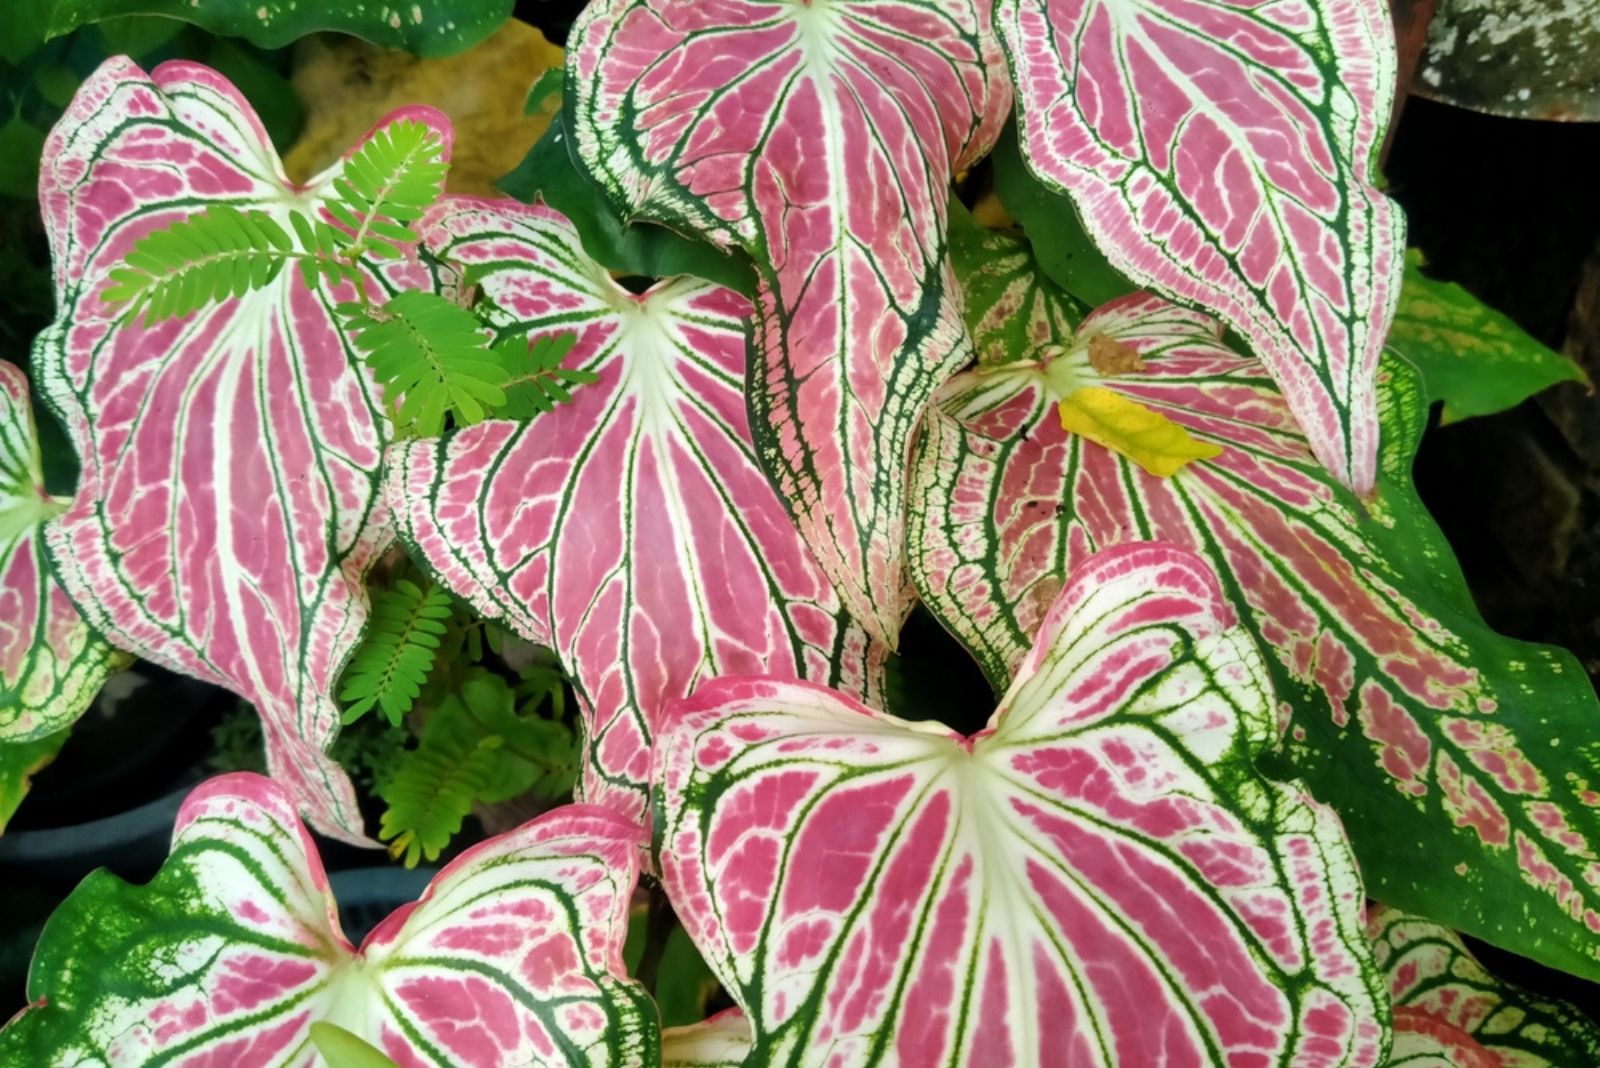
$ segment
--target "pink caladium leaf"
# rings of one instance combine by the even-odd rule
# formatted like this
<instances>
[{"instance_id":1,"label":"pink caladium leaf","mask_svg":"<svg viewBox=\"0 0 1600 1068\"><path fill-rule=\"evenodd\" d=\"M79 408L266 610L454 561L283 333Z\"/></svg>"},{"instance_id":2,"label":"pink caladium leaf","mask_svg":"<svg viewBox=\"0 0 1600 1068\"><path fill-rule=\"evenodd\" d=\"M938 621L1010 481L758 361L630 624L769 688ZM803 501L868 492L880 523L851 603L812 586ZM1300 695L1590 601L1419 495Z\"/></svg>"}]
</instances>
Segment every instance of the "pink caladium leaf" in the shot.
<instances>
[{"instance_id":1,"label":"pink caladium leaf","mask_svg":"<svg viewBox=\"0 0 1600 1068\"><path fill-rule=\"evenodd\" d=\"M348 776L323 754L338 728L339 712L328 694L366 621L363 573L391 537L377 474L388 430L380 399L335 319L333 293L308 290L290 270L258 290L152 326L101 299L111 272L141 236L216 204L264 212L286 226L291 210L315 211L339 172L338 166L303 188L289 184L257 118L235 88L210 69L187 63L166 63L149 75L120 57L108 61L86 81L46 144L41 173L41 204L52 247L59 317L36 342L35 363L46 398L60 414L83 464L73 506L52 522L46 538L62 585L89 622L120 648L234 690L256 704L264 720L270 770L293 789L318 829L361 841L361 822ZM392 115L443 125L430 108ZM423 272L400 263L396 277Z\"/></svg>"},{"instance_id":2,"label":"pink caladium leaf","mask_svg":"<svg viewBox=\"0 0 1600 1068\"><path fill-rule=\"evenodd\" d=\"M1466 1033L1430 1015L1403 1007L1396 1007L1393 1012L1393 1040L1386 1068L1502 1068L1502 1062Z\"/></svg>"},{"instance_id":3,"label":"pink caladium leaf","mask_svg":"<svg viewBox=\"0 0 1600 1068\"><path fill-rule=\"evenodd\" d=\"M1496 978L1483 967L1455 932L1429 920L1380 905L1369 912L1368 931L1377 964L1385 974L1395 1009L1417 1013L1462 1032L1485 1050L1489 1065L1511 1068L1556 1068L1600 1064L1600 1026L1571 1004L1542 996Z\"/></svg>"},{"instance_id":4,"label":"pink caladium leaf","mask_svg":"<svg viewBox=\"0 0 1600 1068\"><path fill-rule=\"evenodd\" d=\"M126 1068L237 1065L247 1068L310 1068L321 1063L309 1041L310 1024L326 1020L369 1042L402 1068L504 1068L509 1065L629 1068L656 1065L661 1041L654 1004L622 967L628 903L637 878L640 831L614 814L589 806L566 806L464 852L437 875L421 898L384 919L357 951L344 937L316 848L295 814L296 799L266 778L242 772L211 780L193 791L179 812L170 858L148 886L134 887L103 871L92 874L47 921L30 971L31 1006L0 1032L0 1063L20 1065L106 1064Z\"/></svg>"},{"instance_id":5,"label":"pink caladium leaf","mask_svg":"<svg viewBox=\"0 0 1600 1068\"><path fill-rule=\"evenodd\" d=\"M1389 6L1381 0L1287 0L1267 5L1248 0L1164 0L1142 5L1100 0L996 0L997 25L1012 63L1022 153L1030 169L1047 184L1072 195L1087 229L1117 268L1138 281L1218 312L1247 338L1277 380L1315 454L1339 481L1363 494L1376 477L1378 426L1374 382L1403 267L1403 217L1366 177L1394 93L1395 51Z\"/></svg>"},{"instance_id":6,"label":"pink caladium leaf","mask_svg":"<svg viewBox=\"0 0 1600 1068\"><path fill-rule=\"evenodd\" d=\"M1600 977L1600 781L1590 754L1600 743L1600 711L1579 667L1563 654L1497 636L1478 616L1448 546L1409 484L1410 459L1428 414L1414 371L1397 360L1386 371L1384 476L1366 501L1343 489L1314 459L1279 389L1259 364L1224 347L1217 322L1146 293L1104 305L1069 333L1015 361L984 366L951 380L936 402L912 465L911 572L925 602L1001 687L1022 662L1062 581L1089 554L1129 541L1161 539L1199 551L1218 573L1245 626L1268 653L1290 728L1281 758L1344 818L1373 895L1555 966ZM1221 453L1158 479L1104 447L1063 431L1056 404L1063 389L1094 383L1160 413ZM1096 348L1119 355L1121 370L1096 371Z\"/></svg>"},{"instance_id":7,"label":"pink caladium leaf","mask_svg":"<svg viewBox=\"0 0 1600 1068\"><path fill-rule=\"evenodd\" d=\"M1081 566L1050 612L1036 643L986 730L965 738L936 724L901 721L817 685L759 678L713 680L666 714L654 782L662 881L687 930L753 1024L752 1063L955 1065L1373 1065L1384 1053L1386 1003L1362 933L1362 886L1336 817L1294 785L1264 779L1252 762L1275 738L1272 692L1259 655L1200 559L1171 545L1149 544L1109 550Z\"/></svg>"},{"instance_id":8,"label":"pink caladium leaf","mask_svg":"<svg viewBox=\"0 0 1600 1068\"><path fill-rule=\"evenodd\" d=\"M18 367L0 360L0 745L33 742L70 726L90 704L105 678L127 658L107 644L88 626L56 582L41 549L39 534L46 521L66 508L68 502L51 497L45 489L26 376Z\"/></svg>"},{"instance_id":9,"label":"pink caladium leaf","mask_svg":"<svg viewBox=\"0 0 1600 1068\"><path fill-rule=\"evenodd\" d=\"M633 816L643 815L651 756L652 723L662 704L717 674L763 672L817 679L859 693L875 693L883 651L852 623L756 462L743 401L749 301L728 289L686 278L661 283L642 295L630 294L584 253L571 223L549 207L449 197L423 220L424 241L433 253L459 266L479 285L506 344L576 334L563 366L597 375L566 403L525 423L497 421L396 448L388 489L402 536L442 583L483 614L556 651L577 685L587 725L587 756L580 795Z\"/></svg>"},{"instance_id":10,"label":"pink caladium leaf","mask_svg":"<svg viewBox=\"0 0 1600 1068\"><path fill-rule=\"evenodd\" d=\"M759 268L749 406L759 454L849 611L878 639L893 646L909 600L903 576L904 464L914 429L931 391L970 358L945 257L946 204L953 166L969 164L993 143L1006 96L994 42L976 0L842 0L817 5L761 0L603 0L589 5L575 28L565 84L576 153L623 212L656 220L751 254Z\"/></svg>"}]
</instances>

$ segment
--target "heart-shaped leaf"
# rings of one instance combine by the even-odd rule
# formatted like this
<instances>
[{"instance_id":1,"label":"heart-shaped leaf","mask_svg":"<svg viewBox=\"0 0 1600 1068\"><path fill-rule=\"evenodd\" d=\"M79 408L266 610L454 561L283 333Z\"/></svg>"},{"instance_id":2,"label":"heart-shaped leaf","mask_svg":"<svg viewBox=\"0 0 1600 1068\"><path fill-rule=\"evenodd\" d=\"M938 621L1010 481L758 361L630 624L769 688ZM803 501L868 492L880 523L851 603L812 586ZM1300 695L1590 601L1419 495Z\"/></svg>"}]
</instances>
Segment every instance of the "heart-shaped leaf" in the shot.
<instances>
[{"instance_id":1,"label":"heart-shaped leaf","mask_svg":"<svg viewBox=\"0 0 1600 1068\"><path fill-rule=\"evenodd\" d=\"M1413 371L1396 360L1386 387L1385 469L1375 495L1363 502L1339 486L1314 459L1282 396L1258 362L1225 348L1216 321L1142 293L1104 306L1055 346L1027 361L983 367L952 380L931 412L912 469L911 572L926 603L1001 687L1022 660L1063 580L1088 554L1128 541L1159 539L1192 548L1220 574L1245 626L1267 652L1292 725L1285 754L1316 795L1343 815L1373 894L1559 967L1600 976L1600 887L1590 878L1600 840L1600 795L1592 753L1600 743L1600 711L1578 665L1554 651L1503 639L1479 619L1446 543L1409 486L1409 460L1428 413ZM1163 480L1100 446L1064 432L1056 411L1058 393L1091 381L1163 414L1221 452ZM1105 375L1094 368L1089 352L1098 337L1133 350L1143 368Z\"/></svg>"},{"instance_id":2,"label":"heart-shaped leaf","mask_svg":"<svg viewBox=\"0 0 1600 1068\"><path fill-rule=\"evenodd\" d=\"M196 64L168 63L148 75L126 59L111 59L86 81L46 145L40 197L54 259L58 317L36 342L35 363L43 393L62 418L83 465L72 508L53 520L46 533L60 582L91 624L121 648L234 690L255 703L264 718L271 774L289 784L317 828L361 841L361 821L347 775L324 754L340 723L330 692L366 621L363 573L391 536L377 478L388 429L379 399L339 326L327 288L312 292L289 269L256 290L150 326L101 299L110 274L141 236L216 205L262 212L287 230L291 211L315 211L339 174L338 167L303 188L289 185L253 111L221 76ZM430 283L419 267L399 261L390 272L416 286ZM437 112L419 109L392 117L442 125Z\"/></svg>"},{"instance_id":3,"label":"heart-shaped leaf","mask_svg":"<svg viewBox=\"0 0 1600 1068\"><path fill-rule=\"evenodd\" d=\"M1371 1065L1383 1054L1385 1004L1361 929L1362 887L1336 817L1295 786L1265 780L1252 762L1275 738L1273 697L1261 659L1198 557L1167 545L1137 545L1101 553L1076 571L987 729L968 739L935 724L900 721L817 685L758 678L714 680L667 712L656 757L656 828L663 882L685 927L753 1023L752 1063L959 1065Z\"/></svg>"},{"instance_id":4,"label":"heart-shaped leaf","mask_svg":"<svg viewBox=\"0 0 1600 1068\"><path fill-rule=\"evenodd\" d=\"M588 6L574 29L565 85L575 152L627 217L643 216L751 254L758 276L749 402L760 459L788 502L803 534L852 614L875 638L893 645L908 602L903 574L904 460L924 405L937 384L971 358L945 258L946 201L952 172L988 150L1009 99L995 43L976 0L843 0L805 5L771 0L601 0Z\"/></svg>"},{"instance_id":5,"label":"heart-shaped leaf","mask_svg":"<svg viewBox=\"0 0 1600 1068\"><path fill-rule=\"evenodd\" d=\"M563 366L597 374L565 404L526 423L490 421L435 440L410 443L394 455L389 490L402 535L439 580L481 613L558 652L579 690L589 731L581 797L638 817L644 810L654 720L664 702L719 674L760 672L817 679L859 693L875 691L883 651L846 620L836 595L756 463L743 399L749 301L730 290L688 278L664 282L641 295L630 294L584 253L575 229L552 208L449 197L424 222L424 241L435 254L461 266L480 287L507 339L577 334Z\"/></svg>"},{"instance_id":6,"label":"heart-shaped leaf","mask_svg":"<svg viewBox=\"0 0 1600 1068\"><path fill-rule=\"evenodd\" d=\"M1600 1026L1571 1004L1547 998L1495 978L1477 960L1453 931L1429 920L1380 906L1369 914L1368 931L1376 961L1385 974L1397 1013L1406 1008L1463 1032L1486 1050L1490 1065L1520 1068L1567 1068L1580 1065L1600 1065Z\"/></svg>"},{"instance_id":7,"label":"heart-shaped leaf","mask_svg":"<svg viewBox=\"0 0 1600 1068\"><path fill-rule=\"evenodd\" d=\"M90 704L107 675L127 659L96 635L61 590L42 554L39 534L47 520L65 510L67 502L52 498L45 489L26 376L18 367L0 360L0 747L36 742L71 725ZM0 802L0 828L11 811ZM29 767L45 753L36 747Z\"/></svg>"},{"instance_id":8,"label":"heart-shaped leaf","mask_svg":"<svg viewBox=\"0 0 1600 1068\"><path fill-rule=\"evenodd\" d=\"M1142 283L1217 311L1247 337L1275 377L1317 456L1339 481L1364 494L1376 477L1378 429L1374 380L1402 269L1403 221L1394 205L1367 183L1367 170L1390 110L1396 66L1390 11L1383 0L1282 0L1160 0L1135 5L1108 0L996 0L996 21L1014 72L1022 154L1037 177L1073 198L1083 222L1115 267Z\"/></svg>"},{"instance_id":9,"label":"heart-shaped leaf","mask_svg":"<svg viewBox=\"0 0 1600 1068\"><path fill-rule=\"evenodd\" d=\"M609 812L588 806L566 806L465 852L441 871L421 898L382 921L357 952L343 937L320 860L287 792L261 776L239 773L212 780L193 791L179 812L170 858L150 885L135 888L100 870L78 887L47 922L29 975L32 1005L0 1032L0 1063L23 1065L110 1064L126 1068L230 1064L259 1068L304 1068L316 1062L309 1029L315 1022L329 1022L364 1040L404 1068L503 1068L507 1066L648 1066L657 1063L660 1042L654 1004L622 967L627 907L638 874L639 831Z\"/></svg>"}]
</instances>

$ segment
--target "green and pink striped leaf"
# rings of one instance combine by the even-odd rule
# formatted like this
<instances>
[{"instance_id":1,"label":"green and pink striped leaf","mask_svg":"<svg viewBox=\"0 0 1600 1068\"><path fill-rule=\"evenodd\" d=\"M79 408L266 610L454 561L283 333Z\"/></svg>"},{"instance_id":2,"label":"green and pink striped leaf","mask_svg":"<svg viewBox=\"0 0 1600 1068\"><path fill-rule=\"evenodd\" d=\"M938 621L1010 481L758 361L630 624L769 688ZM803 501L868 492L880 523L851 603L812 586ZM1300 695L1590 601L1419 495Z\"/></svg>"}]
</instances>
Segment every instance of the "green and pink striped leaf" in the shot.
<instances>
[{"instance_id":1,"label":"green and pink striped leaf","mask_svg":"<svg viewBox=\"0 0 1600 1068\"><path fill-rule=\"evenodd\" d=\"M1049 612L1037 642L986 729L966 738L933 723L901 721L817 685L762 678L716 679L667 712L655 772L656 835L663 883L687 931L753 1023L752 1064L1034 1065L1377 1065L1386 1047L1386 1002L1362 932L1363 888L1337 818L1297 786L1266 780L1252 762L1277 736L1271 687L1259 655L1203 563L1188 551L1154 543L1111 550L1082 565Z\"/></svg>"},{"instance_id":2,"label":"green and pink striped leaf","mask_svg":"<svg viewBox=\"0 0 1600 1068\"><path fill-rule=\"evenodd\" d=\"M1467 1034L1432 1016L1403 1007L1393 1009L1393 1038L1390 1056L1385 1068L1501 1068L1500 1062L1487 1050Z\"/></svg>"},{"instance_id":3,"label":"green and pink striped leaf","mask_svg":"<svg viewBox=\"0 0 1600 1068\"><path fill-rule=\"evenodd\" d=\"M63 421L83 464L76 500L48 526L48 545L60 582L89 623L122 649L234 690L254 703L263 716L271 774L288 784L317 828L362 841L362 825L348 777L324 752L339 727L339 711L329 692L366 622L363 573L391 536L377 475L388 429L377 391L339 327L332 305L354 292L309 291L291 270L258 290L149 327L100 299L111 271L141 236L218 203L265 212L287 228L291 210L315 211L339 166L302 188L289 184L258 120L238 91L213 70L187 63L166 63L149 75L122 58L110 60L85 82L45 146L40 197L54 261L58 317L35 344L40 387ZM392 272L415 287L431 284L419 266L401 263ZM429 108L395 114L434 124L449 143L443 118Z\"/></svg>"},{"instance_id":4,"label":"green and pink striped leaf","mask_svg":"<svg viewBox=\"0 0 1600 1068\"><path fill-rule=\"evenodd\" d=\"M503 338L522 343L572 332L577 338L563 365L598 375L557 408L526 423L494 421L396 449L388 492L402 536L441 582L481 613L556 651L577 685L587 725L587 755L580 796L636 817L644 814L655 718L663 705L717 674L758 673L811 678L861 694L876 694L883 651L849 620L755 459L744 402L749 301L728 289L686 277L661 283L642 295L630 294L584 254L575 228L552 208L449 197L421 223L428 249L465 270L491 304Z\"/></svg>"},{"instance_id":5,"label":"green and pink striped leaf","mask_svg":"<svg viewBox=\"0 0 1600 1068\"><path fill-rule=\"evenodd\" d=\"M985 153L997 134L1010 100L997 42L987 26L988 4L969 0L840 0L811 4L758 0L596 0L574 26L565 84L575 153L625 215L645 217L752 255L758 275L749 402L759 458L787 501L808 543L854 617L877 639L893 646L909 601L902 560L905 456L931 391L970 358L945 256L946 203L952 172Z\"/></svg>"},{"instance_id":6,"label":"green and pink striped leaf","mask_svg":"<svg viewBox=\"0 0 1600 1068\"><path fill-rule=\"evenodd\" d=\"M367 1041L403 1068L504 1068L511 1065L651 1068L659 1058L660 1039L654 1004L622 967L627 907L638 873L640 831L613 814L590 806L566 806L472 848L441 870L420 899L394 912L356 949L343 937L320 859L287 791L261 776L240 773L211 780L194 791L179 811L170 858L150 885L133 887L102 870L75 890L46 924L30 971L30 1006L0 1032L0 1064L47 1066L311 1068L322 1063L310 1043L310 1024L326 1020Z\"/></svg>"},{"instance_id":7,"label":"green and pink striped leaf","mask_svg":"<svg viewBox=\"0 0 1600 1068\"><path fill-rule=\"evenodd\" d=\"M1403 266L1403 219L1395 206L1368 183L1368 168L1391 108L1396 60L1389 6L1382 0L1163 0L1134 4L1111 0L996 0L996 23L1012 65L1022 155L1038 179L1071 196L1087 229L1117 268L1139 282L1219 313L1245 336L1273 374L1316 455L1338 481L1365 495L1376 478L1378 432L1375 377Z\"/></svg>"},{"instance_id":8,"label":"green and pink striped leaf","mask_svg":"<svg viewBox=\"0 0 1600 1068\"><path fill-rule=\"evenodd\" d=\"M1129 541L1164 540L1198 551L1218 573L1246 628L1268 653L1290 728L1283 757L1345 820L1372 894L1557 967L1600 977L1600 710L1579 666L1560 652L1502 638L1481 622L1444 540L1409 485L1410 459L1428 413L1413 370L1397 360L1386 370L1384 474L1370 499L1357 500L1317 464L1282 395L1260 364L1223 346L1217 322L1146 293L1102 306L1071 335L1021 361L981 367L951 381L935 403L912 467L911 572L926 603L1002 687L1025 655L1062 581L1089 554ZM1055 407L1062 387L1096 383L1161 414L1222 453L1159 479L1105 448L1064 432ZM1138 353L1143 369L1110 376L1096 373L1087 352L1098 337Z\"/></svg>"},{"instance_id":9,"label":"green and pink striped leaf","mask_svg":"<svg viewBox=\"0 0 1600 1068\"><path fill-rule=\"evenodd\" d=\"M91 703L105 678L127 660L92 631L58 585L42 552L39 535L47 521L66 509L68 502L51 497L45 489L26 376L18 367L0 360L0 747L35 742L68 728ZM0 829L11 813L0 801Z\"/></svg>"},{"instance_id":10,"label":"green and pink striped leaf","mask_svg":"<svg viewBox=\"0 0 1600 1068\"><path fill-rule=\"evenodd\" d=\"M1402 1009L1418 1012L1464 1033L1486 1050L1491 1065L1503 1068L1570 1068L1581 1065L1600 1065L1600 1026L1571 1004L1547 998L1495 978L1478 962L1454 931L1428 920L1379 905L1369 913L1368 930L1377 965L1384 972L1397 1013Z\"/></svg>"}]
</instances>

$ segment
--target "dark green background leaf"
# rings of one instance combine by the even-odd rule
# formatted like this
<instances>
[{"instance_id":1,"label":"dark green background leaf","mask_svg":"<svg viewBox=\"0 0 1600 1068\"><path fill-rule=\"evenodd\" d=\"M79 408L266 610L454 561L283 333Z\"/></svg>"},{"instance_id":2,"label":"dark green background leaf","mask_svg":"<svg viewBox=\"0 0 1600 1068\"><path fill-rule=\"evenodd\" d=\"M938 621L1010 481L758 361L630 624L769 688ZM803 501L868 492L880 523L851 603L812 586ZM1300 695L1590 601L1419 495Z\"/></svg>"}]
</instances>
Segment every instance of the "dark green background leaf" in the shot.
<instances>
[{"instance_id":1,"label":"dark green background leaf","mask_svg":"<svg viewBox=\"0 0 1600 1068\"><path fill-rule=\"evenodd\" d=\"M511 15L513 0L397 0L392 6L382 3L356 3L349 0L89 0L57 0L47 25L50 36L60 36L87 24L126 15L161 15L188 22L212 33L243 38L262 48L276 48L318 31L341 31L374 43L428 57L449 56L485 39Z\"/></svg>"},{"instance_id":2,"label":"dark green background leaf","mask_svg":"<svg viewBox=\"0 0 1600 1068\"><path fill-rule=\"evenodd\" d=\"M586 253L607 268L624 274L654 278L689 275L715 282L750 296L754 291L754 275L744 255L724 253L706 243L690 239L664 227L646 223L630 224L615 212L602 190L579 169L570 153L562 115L557 115L544 135L518 167L496 184L498 189L523 202L532 203L540 199L570 219L578 231Z\"/></svg>"}]
</instances>

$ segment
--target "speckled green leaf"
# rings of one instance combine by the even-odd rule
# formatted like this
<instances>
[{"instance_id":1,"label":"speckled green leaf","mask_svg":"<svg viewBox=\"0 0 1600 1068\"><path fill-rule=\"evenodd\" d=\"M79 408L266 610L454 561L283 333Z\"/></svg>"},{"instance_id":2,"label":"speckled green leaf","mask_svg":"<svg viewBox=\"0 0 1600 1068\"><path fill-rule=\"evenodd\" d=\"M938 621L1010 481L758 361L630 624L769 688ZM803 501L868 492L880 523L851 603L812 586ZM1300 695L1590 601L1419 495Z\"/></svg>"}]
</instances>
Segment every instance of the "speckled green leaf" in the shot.
<instances>
[{"instance_id":1,"label":"speckled green leaf","mask_svg":"<svg viewBox=\"0 0 1600 1068\"><path fill-rule=\"evenodd\" d=\"M1512 408L1529 396L1559 382L1585 380L1578 364L1543 345L1503 314L1485 304L1457 284L1431 278L1423 273L1420 253L1413 249L1408 255L1402 291L1387 344L1419 369L1431 401L1443 401L1442 423Z\"/></svg>"},{"instance_id":2,"label":"speckled green leaf","mask_svg":"<svg viewBox=\"0 0 1600 1068\"><path fill-rule=\"evenodd\" d=\"M57 0L48 24L49 36L61 36L84 25L127 15L158 15L186 21L214 34L242 37L261 48L278 48L317 31L335 31L349 34L382 46L403 50L427 57L449 56L484 40L511 15L512 0L291 0Z\"/></svg>"},{"instance_id":3,"label":"speckled green leaf","mask_svg":"<svg viewBox=\"0 0 1600 1068\"><path fill-rule=\"evenodd\" d=\"M1439 0L1412 92L1448 103L1498 115L1546 120L1600 120L1600 0Z\"/></svg>"}]
</instances>

